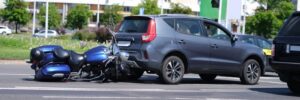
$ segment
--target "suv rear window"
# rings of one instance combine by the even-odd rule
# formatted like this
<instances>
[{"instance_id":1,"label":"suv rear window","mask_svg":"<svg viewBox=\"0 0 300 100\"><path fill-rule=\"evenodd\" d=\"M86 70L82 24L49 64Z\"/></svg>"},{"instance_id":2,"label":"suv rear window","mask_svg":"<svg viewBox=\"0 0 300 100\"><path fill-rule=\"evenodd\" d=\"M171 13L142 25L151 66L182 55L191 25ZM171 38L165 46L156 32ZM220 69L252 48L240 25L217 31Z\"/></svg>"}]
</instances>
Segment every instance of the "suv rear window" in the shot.
<instances>
[{"instance_id":1,"label":"suv rear window","mask_svg":"<svg viewBox=\"0 0 300 100\"><path fill-rule=\"evenodd\" d=\"M123 20L123 21L120 27L118 32L135 33L146 33L148 28L148 24L149 20L147 19L127 19Z\"/></svg>"},{"instance_id":2,"label":"suv rear window","mask_svg":"<svg viewBox=\"0 0 300 100\"><path fill-rule=\"evenodd\" d=\"M299 29L300 23L300 16L294 16L296 17L292 17L288 22L282 29L280 34L278 35L281 36L300 36L300 27Z\"/></svg>"}]
</instances>

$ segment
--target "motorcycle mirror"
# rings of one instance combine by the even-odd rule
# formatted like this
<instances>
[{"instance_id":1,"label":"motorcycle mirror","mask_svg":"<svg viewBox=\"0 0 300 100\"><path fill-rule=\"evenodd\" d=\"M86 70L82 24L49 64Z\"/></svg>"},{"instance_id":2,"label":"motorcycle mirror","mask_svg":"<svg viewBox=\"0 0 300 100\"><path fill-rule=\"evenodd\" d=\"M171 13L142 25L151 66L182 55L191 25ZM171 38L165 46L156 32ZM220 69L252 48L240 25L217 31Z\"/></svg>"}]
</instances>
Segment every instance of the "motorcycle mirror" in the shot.
<instances>
[{"instance_id":1,"label":"motorcycle mirror","mask_svg":"<svg viewBox=\"0 0 300 100\"><path fill-rule=\"evenodd\" d=\"M120 57L122 61L128 61L129 55L129 53L125 52L120 52Z\"/></svg>"}]
</instances>

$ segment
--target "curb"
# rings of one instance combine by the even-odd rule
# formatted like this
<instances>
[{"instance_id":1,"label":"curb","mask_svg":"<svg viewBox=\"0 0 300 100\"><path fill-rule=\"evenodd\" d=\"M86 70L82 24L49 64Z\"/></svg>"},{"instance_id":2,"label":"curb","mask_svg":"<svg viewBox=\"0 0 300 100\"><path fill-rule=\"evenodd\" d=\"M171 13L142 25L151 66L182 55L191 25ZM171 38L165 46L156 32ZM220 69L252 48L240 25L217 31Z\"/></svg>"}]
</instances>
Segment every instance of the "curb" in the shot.
<instances>
[{"instance_id":1,"label":"curb","mask_svg":"<svg viewBox=\"0 0 300 100\"><path fill-rule=\"evenodd\" d=\"M0 60L0 64L27 64L25 60Z\"/></svg>"}]
</instances>

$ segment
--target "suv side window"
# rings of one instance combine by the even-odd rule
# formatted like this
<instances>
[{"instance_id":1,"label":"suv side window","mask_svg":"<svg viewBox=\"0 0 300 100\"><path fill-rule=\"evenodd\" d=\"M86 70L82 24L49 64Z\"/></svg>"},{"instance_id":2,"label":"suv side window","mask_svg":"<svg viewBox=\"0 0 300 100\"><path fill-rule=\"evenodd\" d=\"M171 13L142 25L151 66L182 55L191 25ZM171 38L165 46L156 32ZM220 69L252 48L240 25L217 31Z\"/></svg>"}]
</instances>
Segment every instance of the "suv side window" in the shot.
<instances>
[{"instance_id":1,"label":"suv side window","mask_svg":"<svg viewBox=\"0 0 300 100\"><path fill-rule=\"evenodd\" d=\"M264 49L271 49L271 44L268 42L264 40L260 39L258 39L259 48L260 47Z\"/></svg>"},{"instance_id":2,"label":"suv side window","mask_svg":"<svg viewBox=\"0 0 300 100\"><path fill-rule=\"evenodd\" d=\"M176 19L175 28L177 32L185 34L199 36L203 36L201 26L200 21L196 19Z\"/></svg>"},{"instance_id":3,"label":"suv side window","mask_svg":"<svg viewBox=\"0 0 300 100\"><path fill-rule=\"evenodd\" d=\"M216 25L210 23L204 22L204 27L205 27L207 32L207 36L210 38L218 39L220 40L231 41L231 38L227 35L225 31L220 28Z\"/></svg>"},{"instance_id":4,"label":"suv side window","mask_svg":"<svg viewBox=\"0 0 300 100\"><path fill-rule=\"evenodd\" d=\"M174 28L175 24L174 26L175 22L174 19L170 18L165 18L164 20L168 25L174 29Z\"/></svg>"},{"instance_id":5,"label":"suv side window","mask_svg":"<svg viewBox=\"0 0 300 100\"><path fill-rule=\"evenodd\" d=\"M247 37L245 38L244 38L241 40L242 42L251 44L256 45L254 38Z\"/></svg>"}]
</instances>

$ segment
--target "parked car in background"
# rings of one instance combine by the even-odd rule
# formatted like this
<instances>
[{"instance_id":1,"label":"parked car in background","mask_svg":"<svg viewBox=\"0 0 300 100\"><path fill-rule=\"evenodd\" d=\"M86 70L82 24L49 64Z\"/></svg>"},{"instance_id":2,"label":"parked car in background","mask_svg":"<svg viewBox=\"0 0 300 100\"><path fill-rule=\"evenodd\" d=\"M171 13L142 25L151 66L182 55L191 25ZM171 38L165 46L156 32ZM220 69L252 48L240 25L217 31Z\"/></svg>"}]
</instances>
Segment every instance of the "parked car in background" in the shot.
<instances>
[{"instance_id":1,"label":"parked car in background","mask_svg":"<svg viewBox=\"0 0 300 100\"><path fill-rule=\"evenodd\" d=\"M7 35L12 34L12 30L10 29L6 26L0 26L0 34L5 35Z\"/></svg>"},{"instance_id":2,"label":"parked car in background","mask_svg":"<svg viewBox=\"0 0 300 100\"><path fill-rule=\"evenodd\" d=\"M245 84L256 84L259 80L261 73L261 71L264 67L264 56L260 47L238 41L235 35L234 35L221 25L215 22L203 18L184 15L155 15L151 16L126 16L120 25L116 35L118 45L122 51L130 52L129 60L136 61L139 66L145 70L157 73L165 83L174 84L179 83L182 79L185 73L192 73L199 74L202 80L211 81L215 79L217 75L227 75L240 77L241 82Z\"/></svg>"},{"instance_id":3,"label":"parked car in background","mask_svg":"<svg viewBox=\"0 0 300 100\"><path fill-rule=\"evenodd\" d=\"M300 12L295 12L288 18L284 24L276 37L273 41L271 66L275 69L279 76L281 81L286 82L288 86L291 91L297 94L300 94L300 27L299 29L300 23Z\"/></svg>"},{"instance_id":4,"label":"parked car in background","mask_svg":"<svg viewBox=\"0 0 300 100\"><path fill-rule=\"evenodd\" d=\"M42 30L38 32L33 34L33 37L41 37L45 38L46 36L46 31L44 30ZM60 35L54 30L48 30L47 36L50 37L56 37Z\"/></svg>"},{"instance_id":5,"label":"parked car in background","mask_svg":"<svg viewBox=\"0 0 300 100\"><path fill-rule=\"evenodd\" d=\"M262 37L253 35L238 35L238 40L243 42L255 45L261 48L262 48L262 49L264 53L266 62L265 64L266 68L265 66L264 70L262 70L262 75L264 75L266 71L267 72L274 72L274 71L271 67L269 63L269 60L271 57L272 52L271 51L272 43L266 39Z\"/></svg>"}]
</instances>

